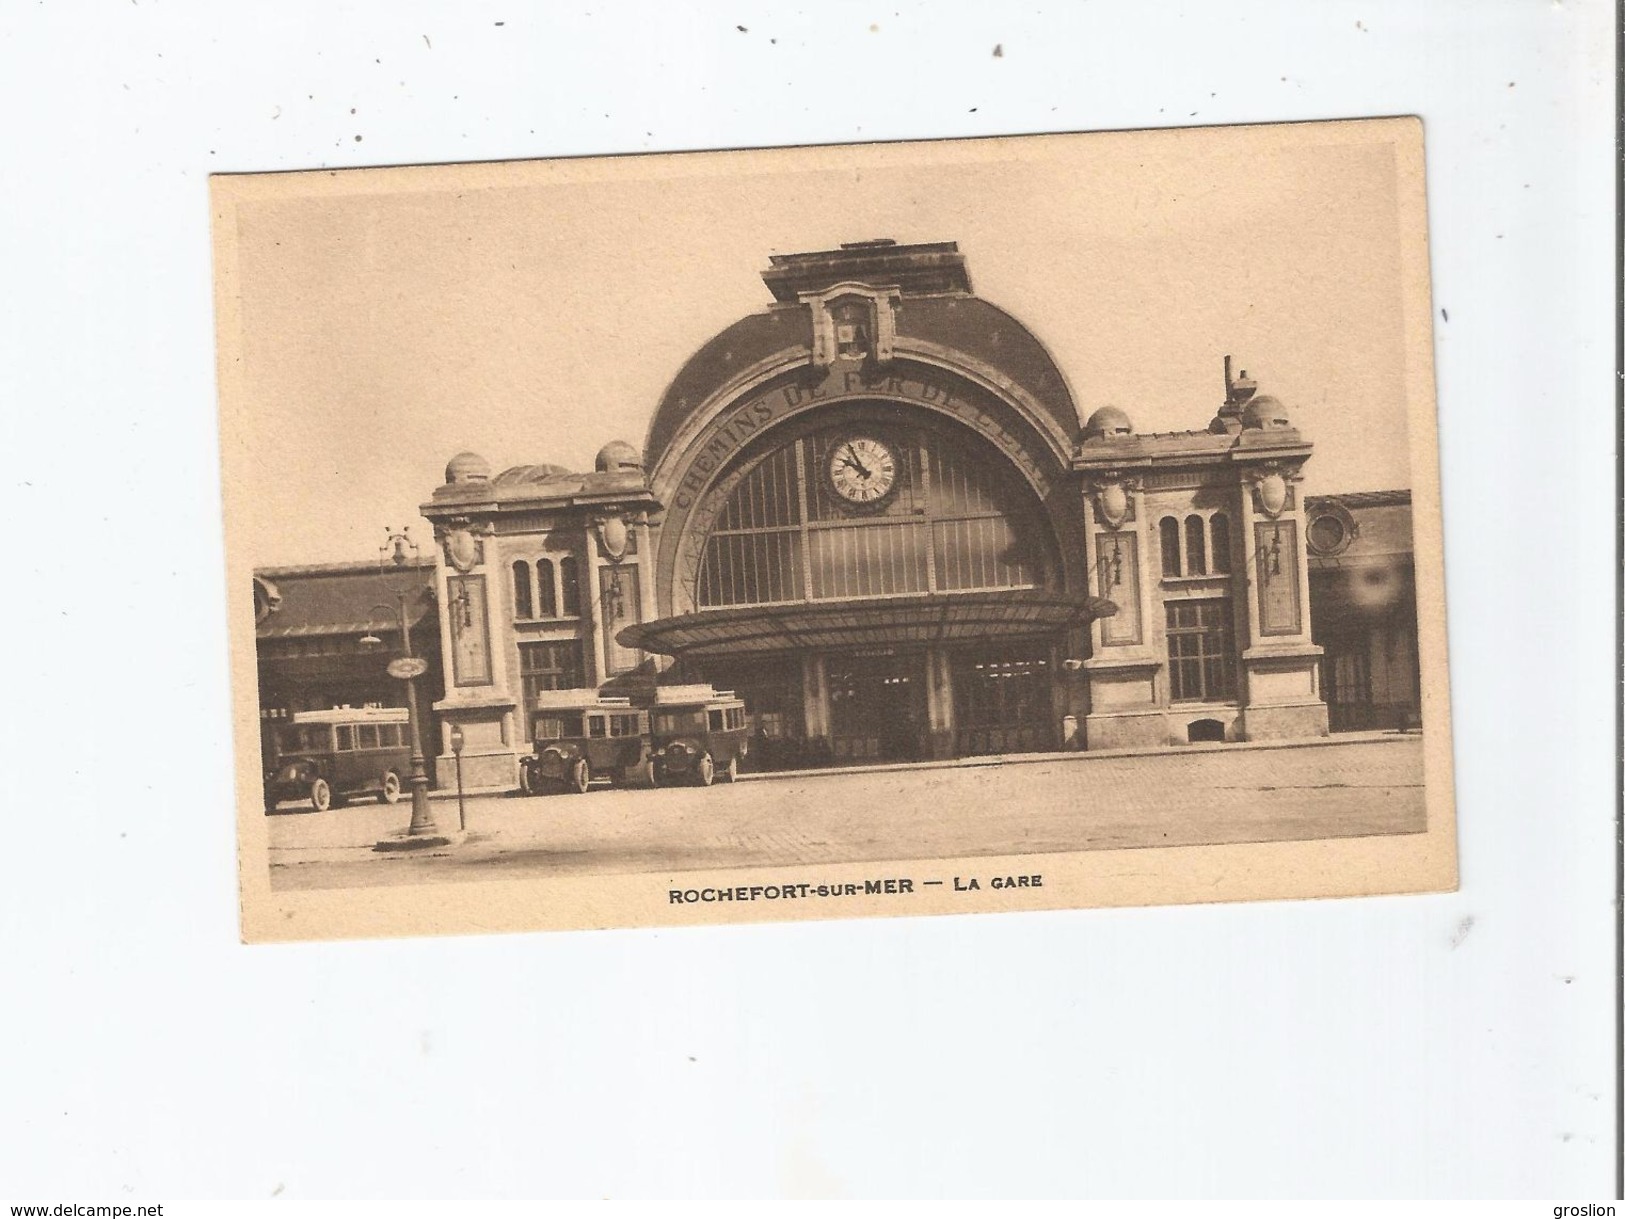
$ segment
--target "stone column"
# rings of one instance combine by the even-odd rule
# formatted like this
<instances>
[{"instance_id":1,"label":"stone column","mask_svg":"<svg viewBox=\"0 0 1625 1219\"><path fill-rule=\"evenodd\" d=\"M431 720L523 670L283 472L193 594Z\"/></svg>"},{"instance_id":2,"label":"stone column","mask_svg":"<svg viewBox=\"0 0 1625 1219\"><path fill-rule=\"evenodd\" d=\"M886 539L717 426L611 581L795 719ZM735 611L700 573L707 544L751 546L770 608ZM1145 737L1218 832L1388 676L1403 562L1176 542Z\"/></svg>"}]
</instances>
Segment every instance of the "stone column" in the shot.
<instances>
[{"instance_id":1,"label":"stone column","mask_svg":"<svg viewBox=\"0 0 1625 1219\"><path fill-rule=\"evenodd\" d=\"M808 654L802 655L802 680L805 734L809 749L814 755L827 754L831 744L831 731L826 663L823 654Z\"/></svg>"},{"instance_id":2,"label":"stone column","mask_svg":"<svg viewBox=\"0 0 1625 1219\"><path fill-rule=\"evenodd\" d=\"M925 658L926 700L928 720L927 755L935 760L954 756L955 734L956 729L953 697L952 672L949 655L944 649L934 647L927 650Z\"/></svg>"}]
</instances>

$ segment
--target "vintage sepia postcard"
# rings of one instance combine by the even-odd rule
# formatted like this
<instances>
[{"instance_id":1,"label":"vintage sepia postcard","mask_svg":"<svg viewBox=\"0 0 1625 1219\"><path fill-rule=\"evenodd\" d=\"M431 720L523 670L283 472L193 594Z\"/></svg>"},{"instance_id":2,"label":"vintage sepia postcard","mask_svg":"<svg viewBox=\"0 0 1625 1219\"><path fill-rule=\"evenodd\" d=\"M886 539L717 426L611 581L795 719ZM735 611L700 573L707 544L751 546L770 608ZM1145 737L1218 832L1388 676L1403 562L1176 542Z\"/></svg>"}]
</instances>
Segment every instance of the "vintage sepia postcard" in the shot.
<instances>
[{"instance_id":1,"label":"vintage sepia postcard","mask_svg":"<svg viewBox=\"0 0 1625 1219\"><path fill-rule=\"evenodd\" d=\"M243 933L251 941L997 911L1453 890L1456 871L1422 127L1400 119L215 177L212 187Z\"/></svg>"}]
</instances>

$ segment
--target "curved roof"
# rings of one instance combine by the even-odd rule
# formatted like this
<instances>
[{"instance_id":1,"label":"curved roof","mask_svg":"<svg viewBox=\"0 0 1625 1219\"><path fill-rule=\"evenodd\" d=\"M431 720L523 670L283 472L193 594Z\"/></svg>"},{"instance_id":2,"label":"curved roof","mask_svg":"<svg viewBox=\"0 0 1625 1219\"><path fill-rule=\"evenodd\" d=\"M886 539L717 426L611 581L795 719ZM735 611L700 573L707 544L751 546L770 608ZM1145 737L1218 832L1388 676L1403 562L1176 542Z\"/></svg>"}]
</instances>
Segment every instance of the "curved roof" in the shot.
<instances>
[{"instance_id":1,"label":"curved roof","mask_svg":"<svg viewBox=\"0 0 1625 1219\"><path fill-rule=\"evenodd\" d=\"M980 298L964 295L903 296L896 309L897 342L904 355L911 340L947 348L993 368L1025 391L1069 440L1077 437L1080 419L1063 374L1039 339L1011 314ZM717 389L744 370L781 354L786 358L811 359L811 318L804 306L783 306L744 318L721 331L694 353L672 381L650 423L644 447L646 468L656 468L687 417Z\"/></svg>"},{"instance_id":2,"label":"curved roof","mask_svg":"<svg viewBox=\"0 0 1625 1219\"><path fill-rule=\"evenodd\" d=\"M924 593L880 600L856 599L779 605L712 608L623 627L615 637L622 645L670 655L709 656L887 644L901 639L920 644L985 640L991 632L1006 637L1027 633L1040 634L1118 613L1118 606L1110 600L1043 589L1015 589L956 593Z\"/></svg>"},{"instance_id":3,"label":"curved roof","mask_svg":"<svg viewBox=\"0 0 1625 1219\"><path fill-rule=\"evenodd\" d=\"M643 449L645 468L655 469L686 417L720 386L739 372L781 352L811 355L811 314L803 307L789 307L746 316L715 335L688 359L667 389L649 425Z\"/></svg>"}]
</instances>

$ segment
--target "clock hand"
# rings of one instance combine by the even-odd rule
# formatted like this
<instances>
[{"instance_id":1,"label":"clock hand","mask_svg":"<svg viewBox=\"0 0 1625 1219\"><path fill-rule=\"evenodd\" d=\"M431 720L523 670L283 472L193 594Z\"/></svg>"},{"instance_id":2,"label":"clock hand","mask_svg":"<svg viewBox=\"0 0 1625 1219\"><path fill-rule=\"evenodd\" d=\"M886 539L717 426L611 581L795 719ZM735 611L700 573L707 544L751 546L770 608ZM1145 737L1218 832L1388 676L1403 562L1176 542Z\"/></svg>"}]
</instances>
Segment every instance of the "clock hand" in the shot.
<instances>
[{"instance_id":1,"label":"clock hand","mask_svg":"<svg viewBox=\"0 0 1625 1219\"><path fill-rule=\"evenodd\" d=\"M849 443L846 450L849 459L849 463L855 468L864 479L868 479L872 477L870 472L857 458L854 449Z\"/></svg>"}]
</instances>

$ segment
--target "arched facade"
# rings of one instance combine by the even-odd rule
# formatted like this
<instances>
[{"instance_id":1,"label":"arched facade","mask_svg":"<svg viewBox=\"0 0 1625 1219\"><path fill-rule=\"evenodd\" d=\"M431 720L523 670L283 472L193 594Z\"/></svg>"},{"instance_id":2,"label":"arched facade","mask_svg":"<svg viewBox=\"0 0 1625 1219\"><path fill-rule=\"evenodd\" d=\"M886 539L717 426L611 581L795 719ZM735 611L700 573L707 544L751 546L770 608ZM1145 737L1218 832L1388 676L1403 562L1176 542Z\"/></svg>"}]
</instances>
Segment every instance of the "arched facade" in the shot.
<instances>
[{"instance_id":1,"label":"arched facade","mask_svg":"<svg viewBox=\"0 0 1625 1219\"><path fill-rule=\"evenodd\" d=\"M664 682L708 682L744 697L765 766L902 759L1324 732L1308 625L1298 474L1309 452L1281 405L1227 374L1225 404L1204 430L1141 437L1125 411L1106 406L1082 423L1069 384L1039 339L1010 314L974 296L964 258L953 243L862 242L831 251L774 256L763 276L774 303L722 330L683 365L655 410L641 451L619 441L605 446L591 475L538 464L493 473L481 457L459 454L425 510L440 542L447 723L463 723L470 761L496 783L525 744L539 694L569 683L643 700Z\"/></svg>"}]
</instances>

